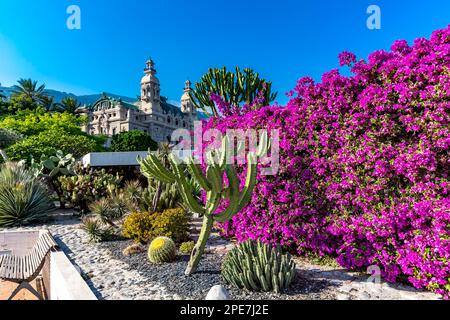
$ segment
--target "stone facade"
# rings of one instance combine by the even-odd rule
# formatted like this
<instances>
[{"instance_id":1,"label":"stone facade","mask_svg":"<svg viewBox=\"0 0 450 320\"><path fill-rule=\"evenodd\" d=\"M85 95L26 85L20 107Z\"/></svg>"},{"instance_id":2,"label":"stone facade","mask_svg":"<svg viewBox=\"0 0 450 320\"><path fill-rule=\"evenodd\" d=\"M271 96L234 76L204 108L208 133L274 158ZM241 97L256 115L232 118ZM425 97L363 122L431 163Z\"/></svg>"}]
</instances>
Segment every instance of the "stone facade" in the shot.
<instances>
[{"instance_id":1,"label":"stone facade","mask_svg":"<svg viewBox=\"0 0 450 320\"><path fill-rule=\"evenodd\" d=\"M144 72L145 74L141 81L141 90L140 101L133 103L123 101L104 96L95 103L92 108L81 110L89 116L89 124L82 129L92 135L102 135L112 136L121 132L139 130L148 133L156 142L163 142L168 140L174 130L181 128L185 129L192 130L194 123L198 118L196 109L190 98L191 85L191 81L186 81L185 86L184 93L181 99L181 109L168 103L167 98L160 96L160 84L159 80L156 76L156 71L153 60L147 60Z\"/></svg>"}]
</instances>

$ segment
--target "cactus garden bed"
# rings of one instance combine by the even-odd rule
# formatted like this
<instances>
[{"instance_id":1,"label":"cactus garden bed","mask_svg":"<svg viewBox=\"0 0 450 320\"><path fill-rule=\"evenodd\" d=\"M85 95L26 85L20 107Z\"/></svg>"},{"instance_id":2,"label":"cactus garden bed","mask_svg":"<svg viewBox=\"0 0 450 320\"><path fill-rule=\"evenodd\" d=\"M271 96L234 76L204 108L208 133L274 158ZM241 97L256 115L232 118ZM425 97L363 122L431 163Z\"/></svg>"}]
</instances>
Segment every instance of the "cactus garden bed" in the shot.
<instances>
[{"instance_id":1,"label":"cactus garden bed","mask_svg":"<svg viewBox=\"0 0 450 320\"><path fill-rule=\"evenodd\" d=\"M165 287L169 293L179 296L181 299L194 300L200 300L204 299L211 287L220 284L225 286L229 291L232 298L238 300L242 299L259 300L271 299L292 300L315 299L334 299L334 293L332 292L333 286L329 281L322 280L308 279L302 277L299 270L294 281L289 290L281 294L258 292L251 292L235 289L225 284L220 274L222 262L225 256L225 250L221 253L207 253L202 260L196 273L190 276L185 276L184 272L189 260L189 255L179 255L175 261L171 263L159 264L152 264L148 262L147 253L145 252L125 257L122 251L133 242L129 241L116 241L101 244L101 246L109 250L114 258L123 261L132 269L136 270L142 276L147 279L149 283L157 283Z\"/></svg>"}]
</instances>

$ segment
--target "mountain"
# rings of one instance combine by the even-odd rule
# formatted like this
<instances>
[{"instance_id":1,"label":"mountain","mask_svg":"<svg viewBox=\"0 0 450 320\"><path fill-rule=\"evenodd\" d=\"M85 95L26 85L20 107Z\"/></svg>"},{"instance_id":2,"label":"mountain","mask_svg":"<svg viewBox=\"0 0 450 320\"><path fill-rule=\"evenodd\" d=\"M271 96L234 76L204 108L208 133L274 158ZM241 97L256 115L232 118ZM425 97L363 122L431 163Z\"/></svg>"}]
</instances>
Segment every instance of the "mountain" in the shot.
<instances>
[{"instance_id":1,"label":"mountain","mask_svg":"<svg viewBox=\"0 0 450 320\"><path fill-rule=\"evenodd\" d=\"M77 95L70 93L55 90L51 89L46 89L45 91L48 95L53 97L55 100L55 102L62 102L60 101L67 97L72 97L78 100L82 104L90 105L93 104L105 94L106 95L116 99L121 99L127 102L132 102L136 101L136 98L132 98L109 93L96 94L88 95ZM0 87L0 90L3 90L3 94L8 97L12 94L13 87Z\"/></svg>"},{"instance_id":2,"label":"mountain","mask_svg":"<svg viewBox=\"0 0 450 320\"><path fill-rule=\"evenodd\" d=\"M92 105L104 95L111 97L115 99L120 99L125 102L133 103L137 101L137 97L133 98L125 96L118 95L110 93L106 93L86 95L77 95L70 93L60 91L51 89L46 89L45 91L48 95L53 97L55 103L59 102L67 97L73 97L83 105L88 105L86 106ZM13 87L0 87L0 91L3 91L2 94L8 97L12 94ZM199 111L199 119L209 119L206 115ZM180 106L179 102L175 101L168 101L169 103L174 105L178 107Z\"/></svg>"}]
</instances>

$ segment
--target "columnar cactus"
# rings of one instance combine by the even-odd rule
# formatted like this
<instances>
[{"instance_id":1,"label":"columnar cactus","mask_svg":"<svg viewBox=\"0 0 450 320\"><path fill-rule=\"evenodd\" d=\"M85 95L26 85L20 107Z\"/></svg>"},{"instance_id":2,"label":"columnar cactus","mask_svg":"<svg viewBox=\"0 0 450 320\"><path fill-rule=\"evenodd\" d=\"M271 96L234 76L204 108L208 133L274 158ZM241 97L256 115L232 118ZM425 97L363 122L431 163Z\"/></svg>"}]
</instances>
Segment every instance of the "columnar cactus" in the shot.
<instances>
[{"instance_id":1,"label":"columnar cactus","mask_svg":"<svg viewBox=\"0 0 450 320\"><path fill-rule=\"evenodd\" d=\"M272 291L278 293L289 287L295 276L295 264L289 254L284 255L279 247L273 248L259 241L248 240L229 252L224 261L222 268L222 276L226 282L239 288L243 288L254 291L263 291L267 292Z\"/></svg>"},{"instance_id":2,"label":"columnar cactus","mask_svg":"<svg viewBox=\"0 0 450 320\"><path fill-rule=\"evenodd\" d=\"M148 257L151 263L161 263L170 262L174 260L176 256L176 246L174 242L170 238L166 237L158 237L152 241L149 247L148 252Z\"/></svg>"},{"instance_id":3,"label":"columnar cactus","mask_svg":"<svg viewBox=\"0 0 450 320\"><path fill-rule=\"evenodd\" d=\"M200 261L213 226L214 221L225 222L229 220L247 205L250 200L256 182L257 164L257 156L261 156L266 154L269 146L267 132L261 136L257 152L249 152L247 156L247 176L244 188L240 190L239 179L235 167L227 161L231 156L229 139L225 137L222 142L221 150L211 150L207 152L207 161L206 176L199 165L191 158L187 163L187 167L192 176L206 193L206 204L201 203L193 194L193 187L186 176L184 164L171 153L170 161L173 172L169 171L154 154L150 154L146 159L139 159L141 170L146 176L152 176L165 183L176 183L181 193L183 202L189 210L203 217L203 222L198 241L193 250L185 274L190 275L195 272ZM223 198L229 200L228 206L223 212L216 213ZM224 173L228 181L228 185L224 187Z\"/></svg>"}]
</instances>

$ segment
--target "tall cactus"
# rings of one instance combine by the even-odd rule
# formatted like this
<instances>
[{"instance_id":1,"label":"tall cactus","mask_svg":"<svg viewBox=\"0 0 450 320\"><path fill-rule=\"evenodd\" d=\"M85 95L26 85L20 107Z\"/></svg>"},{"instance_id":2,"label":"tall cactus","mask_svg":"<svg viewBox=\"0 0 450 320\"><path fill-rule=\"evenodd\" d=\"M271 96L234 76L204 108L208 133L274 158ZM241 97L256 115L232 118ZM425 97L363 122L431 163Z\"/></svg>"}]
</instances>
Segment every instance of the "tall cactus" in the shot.
<instances>
[{"instance_id":1,"label":"tall cactus","mask_svg":"<svg viewBox=\"0 0 450 320\"><path fill-rule=\"evenodd\" d=\"M238 106L243 103L249 104L253 101L261 90L266 86L264 94L264 105L268 105L276 99L277 93L272 93L272 83L261 78L259 74L250 68L245 68L242 72L239 67L236 67L236 72L228 71L226 67L212 69L211 67L206 74L202 77L200 81L195 84L195 90L190 93L191 99L197 108L201 108L207 115L219 116L219 113L214 103L211 99L211 93L218 94L226 102L234 106ZM211 108L211 114L209 111Z\"/></svg>"},{"instance_id":2,"label":"tall cactus","mask_svg":"<svg viewBox=\"0 0 450 320\"><path fill-rule=\"evenodd\" d=\"M197 165L192 157L186 162L187 168L200 187L206 192L206 203L202 204L193 194L193 187L186 176L183 163L172 154L170 158L172 172L165 168L156 156L150 153L146 159L139 159L143 175L152 176L165 183L176 183L181 193L183 202L188 209L204 218L198 241L193 250L185 274L190 275L195 272L203 254L208 239L215 221L222 222L228 221L249 203L256 182L257 164L257 156L261 156L266 154L269 147L267 132L261 136L257 152L249 152L247 158L247 175L244 188L240 191L239 179L234 165L227 163L230 153L230 145L228 137L223 138L221 150L211 150L206 153L207 161L206 176L198 163ZM229 200L228 207L220 213L216 212L223 198ZM224 187L224 174L227 178L228 185Z\"/></svg>"}]
</instances>

